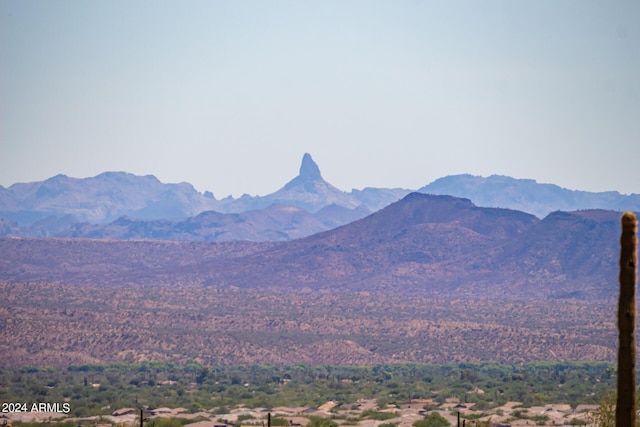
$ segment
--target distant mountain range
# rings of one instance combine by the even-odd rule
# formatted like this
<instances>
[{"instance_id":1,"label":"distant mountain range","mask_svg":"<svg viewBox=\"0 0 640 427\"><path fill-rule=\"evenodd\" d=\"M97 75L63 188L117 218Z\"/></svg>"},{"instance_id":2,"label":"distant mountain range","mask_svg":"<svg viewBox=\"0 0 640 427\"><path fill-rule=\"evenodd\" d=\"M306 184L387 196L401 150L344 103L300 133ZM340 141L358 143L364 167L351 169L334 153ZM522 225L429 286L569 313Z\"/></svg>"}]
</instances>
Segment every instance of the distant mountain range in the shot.
<instances>
[{"instance_id":1,"label":"distant mountain range","mask_svg":"<svg viewBox=\"0 0 640 427\"><path fill-rule=\"evenodd\" d=\"M10 313L4 349L6 366L65 366L71 363L157 360L180 361L199 358L210 363L289 363L348 364L502 360L517 363L534 360L615 360L615 311L621 210L640 211L640 196L572 191L534 181L495 176L486 178L461 175L442 178L418 190L369 188L344 192L326 182L310 155L304 155L299 175L270 196L215 199L211 193L200 194L189 184L163 184L155 178L111 171L86 180L57 176L42 182L0 187L0 278L5 312Z\"/></svg>"},{"instance_id":2,"label":"distant mountain range","mask_svg":"<svg viewBox=\"0 0 640 427\"><path fill-rule=\"evenodd\" d=\"M508 209L476 207L469 199L413 193L367 217L335 229L292 241L255 243L245 242L210 243L184 242L123 241L84 239L0 239L0 282L49 282L73 284L100 284L106 286L164 284L171 286L186 283L217 288L232 288L297 292L306 290L326 293L363 292L436 298L551 299L573 298L595 300L610 298L617 293L616 278L620 214L612 211L590 210L569 213L554 212L542 220L530 214Z\"/></svg>"},{"instance_id":3,"label":"distant mountain range","mask_svg":"<svg viewBox=\"0 0 640 427\"><path fill-rule=\"evenodd\" d=\"M508 209L477 207L467 199L411 193L401 200L363 219L327 232L317 234L234 260L225 260L225 268L214 268L209 262L197 268L214 286L224 282L239 287L267 286L296 288L307 287L318 291L337 292L342 288L352 291L368 291L406 295L420 295L438 298L505 298L544 299L583 298L596 300L611 297L617 293L616 279L620 214L612 211L592 210L573 212L555 212L540 220L532 215Z\"/></svg>"},{"instance_id":4,"label":"distant mountain range","mask_svg":"<svg viewBox=\"0 0 640 427\"><path fill-rule=\"evenodd\" d=\"M332 229L364 217L402 198L412 191L406 189L368 188L343 192L324 180L318 166L309 154L304 154L298 175L274 193L264 196L229 197L218 200L210 192L200 193L189 183L165 184L153 176L138 176L123 172L106 172L94 177L81 179L58 175L41 182L18 183L6 188L0 186L0 236L178 240L221 241L272 241L291 240ZM457 175L438 179L416 191L427 194L448 195L470 199L478 206L507 208L529 213L541 218L556 210L573 211L585 209L626 210L640 211L640 194L624 195L614 191L599 193L567 190L551 184L539 184L534 181L498 176L482 177L467 175Z\"/></svg>"},{"instance_id":5,"label":"distant mountain range","mask_svg":"<svg viewBox=\"0 0 640 427\"><path fill-rule=\"evenodd\" d=\"M623 195L616 191L598 192L590 192L565 189L553 184L542 184L530 179L516 179L505 176L493 175L485 178L466 174L441 178L419 189L418 192L430 194L449 195L471 199L477 206L492 207L502 207L527 212L542 218L555 211L573 211L589 209L600 209L618 211L640 211L640 194Z\"/></svg>"}]
</instances>

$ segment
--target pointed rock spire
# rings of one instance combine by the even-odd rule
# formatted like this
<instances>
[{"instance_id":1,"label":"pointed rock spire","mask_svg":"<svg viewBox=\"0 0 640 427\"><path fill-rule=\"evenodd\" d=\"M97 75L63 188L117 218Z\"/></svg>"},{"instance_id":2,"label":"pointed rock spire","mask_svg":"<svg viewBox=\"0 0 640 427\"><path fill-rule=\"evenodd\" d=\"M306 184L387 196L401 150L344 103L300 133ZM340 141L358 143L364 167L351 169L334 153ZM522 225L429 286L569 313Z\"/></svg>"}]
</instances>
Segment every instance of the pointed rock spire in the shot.
<instances>
[{"instance_id":1,"label":"pointed rock spire","mask_svg":"<svg viewBox=\"0 0 640 427\"><path fill-rule=\"evenodd\" d=\"M306 180L321 180L322 178L318 165L315 163L310 154L305 153L303 157L299 173L300 177Z\"/></svg>"}]
</instances>

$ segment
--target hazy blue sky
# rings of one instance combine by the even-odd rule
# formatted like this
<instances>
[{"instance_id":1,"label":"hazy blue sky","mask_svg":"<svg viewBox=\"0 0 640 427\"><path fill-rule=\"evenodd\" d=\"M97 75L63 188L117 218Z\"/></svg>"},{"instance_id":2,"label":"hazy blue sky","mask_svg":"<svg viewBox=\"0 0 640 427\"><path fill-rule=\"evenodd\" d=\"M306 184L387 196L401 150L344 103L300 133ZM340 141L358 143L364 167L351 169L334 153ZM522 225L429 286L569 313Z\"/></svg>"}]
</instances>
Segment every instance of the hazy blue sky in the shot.
<instances>
[{"instance_id":1,"label":"hazy blue sky","mask_svg":"<svg viewBox=\"0 0 640 427\"><path fill-rule=\"evenodd\" d=\"M296 175L304 152L311 153L326 180L344 190L369 186L416 189L440 177L460 173L483 175L499 174L554 183L572 190L640 192L640 1L549 0L461 1L222 1L116 1L0 0L0 185L41 180L59 173L82 178L113 170L155 175L163 182L190 182L200 191L210 190L217 196L272 193Z\"/></svg>"}]
</instances>

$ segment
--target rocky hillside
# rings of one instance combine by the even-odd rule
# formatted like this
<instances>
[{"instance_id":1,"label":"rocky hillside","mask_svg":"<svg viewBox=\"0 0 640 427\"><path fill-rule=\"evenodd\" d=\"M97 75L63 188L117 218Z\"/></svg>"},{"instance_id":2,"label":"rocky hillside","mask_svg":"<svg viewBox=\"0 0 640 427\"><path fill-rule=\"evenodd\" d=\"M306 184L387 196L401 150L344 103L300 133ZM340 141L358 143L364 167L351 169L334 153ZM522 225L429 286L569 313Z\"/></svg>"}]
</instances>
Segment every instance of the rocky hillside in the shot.
<instances>
[{"instance_id":1,"label":"rocky hillside","mask_svg":"<svg viewBox=\"0 0 640 427\"><path fill-rule=\"evenodd\" d=\"M231 242L223 244L57 239L38 240L0 239L0 280L56 282L86 284L99 282L109 286L185 283L223 288L228 287L298 291L307 289L332 293L365 291L444 298L520 298L529 299L574 298L601 300L613 297L616 291L617 245L619 237L619 213L608 211L557 212L542 220L525 213L504 209L478 207L466 199L413 193L401 200L365 218L335 229L292 241L266 244Z\"/></svg>"},{"instance_id":2,"label":"rocky hillside","mask_svg":"<svg viewBox=\"0 0 640 427\"><path fill-rule=\"evenodd\" d=\"M390 188L367 188L345 192L335 187L323 179L320 169L309 154L304 154L298 175L275 192L264 196L227 197L217 200L211 192L199 193L188 183L164 184L152 176L137 176L122 172L107 172L91 178L80 179L59 175L41 182L15 184L7 188L0 186L0 236L105 238L110 239L142 239L194 241L275 240L290 240L331 229L362 218L385 207L410 193L408 189ZM567 190L551 184L494 175L487 178L468 175L443 177L417 190L425 194L448 195L469 199L478 206L506 208L529 213L541 218L557 210L567 211L598 209L619 211L640 210L640 195L622 195L614 191L599 193Z\"/></svg>"}]
</instances>

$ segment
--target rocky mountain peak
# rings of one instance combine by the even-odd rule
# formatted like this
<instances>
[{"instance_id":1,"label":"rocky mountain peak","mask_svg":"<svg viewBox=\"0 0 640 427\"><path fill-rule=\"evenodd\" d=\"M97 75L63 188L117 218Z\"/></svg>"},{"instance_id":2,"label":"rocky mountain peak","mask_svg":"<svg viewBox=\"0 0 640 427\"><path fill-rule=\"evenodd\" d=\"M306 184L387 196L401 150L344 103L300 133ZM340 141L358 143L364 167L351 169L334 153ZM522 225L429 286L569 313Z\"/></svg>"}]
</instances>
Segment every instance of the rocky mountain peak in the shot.
<instances>
[{"instance_id":1,"label":"rocky mountain peak","mask_svg":"<svg viewBox=\"0 0 640 427\"><path fill-rule=\"evenodd\" d=\"M306 180L322 180L321 172L318 166L312 158L310 154L305 153L302 160L301 166L299 172L299 176Z\"/></svg>"}]
</instances>

